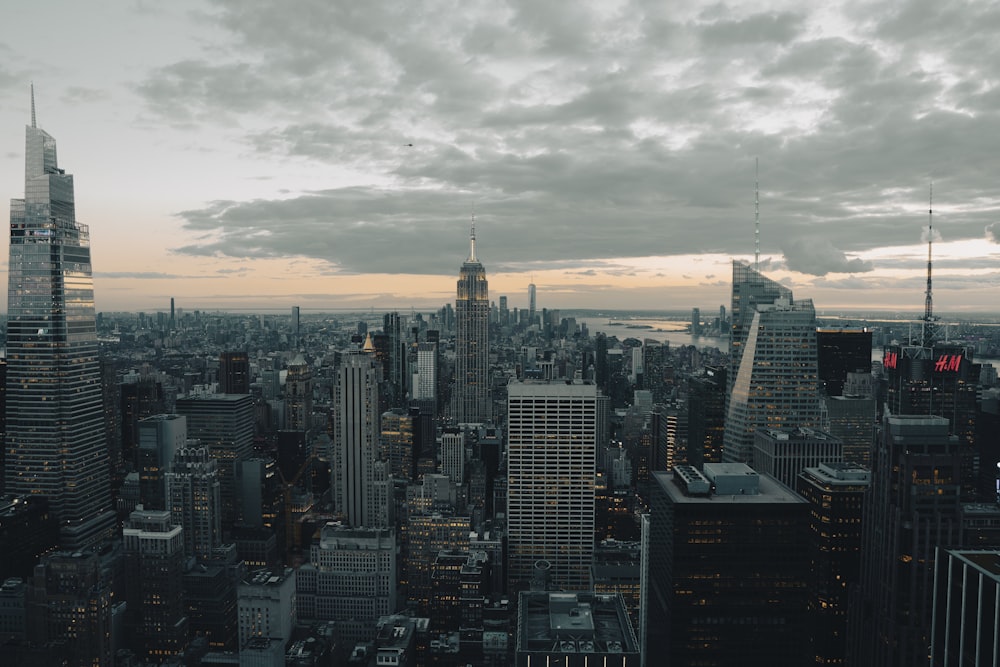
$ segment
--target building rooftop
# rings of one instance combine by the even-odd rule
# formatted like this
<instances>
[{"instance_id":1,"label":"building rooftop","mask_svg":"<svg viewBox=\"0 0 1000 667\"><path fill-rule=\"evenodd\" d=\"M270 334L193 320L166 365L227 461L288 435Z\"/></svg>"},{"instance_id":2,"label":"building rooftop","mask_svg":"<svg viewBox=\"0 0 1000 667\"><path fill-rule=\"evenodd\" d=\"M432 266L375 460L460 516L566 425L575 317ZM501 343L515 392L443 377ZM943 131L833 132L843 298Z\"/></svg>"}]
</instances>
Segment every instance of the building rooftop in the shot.
<instances>
[{"instance_id":1,"label":"building rooftop","mask_svg":"<svg viewBox=\"0 0 1000 667\"><path fill-rule=\"evenodd\" d=\"M711 466L736 466L736 468L723 468L723 472L741 474L749 479L748 470L756 479L757 493L719 493L714 490L711 494L688 495L681 484L670 472L652 472L653 478L672 500L676 504L728 503L749 504L798 504L808 502L796 493L767 474L759 475L745 464L737 463L735 464L705 464L706 470ZM705 479L713 480L706 475ZM720 479L716 474L715 481ZM728 483L725 488L729 488Z\"/></svg>"},{"instance_id":2,"label":"building rooftop","mask_svg":"<svg viewBox=\"0 0 1000 667\"><path fill-rule=\"evenodd\" d=\"M546 654L576 654L605 655L638 654L638 645L621 596L586 592L570 593L522 592L519 604L517 644L517 653Z\"/></svg>"}]
</instances>

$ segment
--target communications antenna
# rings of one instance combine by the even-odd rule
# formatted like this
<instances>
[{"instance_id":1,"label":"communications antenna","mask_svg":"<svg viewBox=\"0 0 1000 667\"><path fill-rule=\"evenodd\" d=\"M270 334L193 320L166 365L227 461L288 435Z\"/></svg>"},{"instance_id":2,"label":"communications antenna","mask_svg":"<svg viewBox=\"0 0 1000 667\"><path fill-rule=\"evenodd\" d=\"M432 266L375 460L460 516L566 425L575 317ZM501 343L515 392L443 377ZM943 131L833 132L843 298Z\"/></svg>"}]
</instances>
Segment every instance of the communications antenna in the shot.
<instances>
[{"instance_id":1,"label":"communications antenna","mask_svg":"<svg viewBox=\"0 0 1000 667\"><path fill-rule=\"evenodd\" d=\"M755 158L755 261L754 268L759 274L760 246L760 233L759 218L759 158Z\"/></svg>"},{"instance_id":2,"label":"communications antenna","mask_svg":"<svg viewBox=\"0 0 1000 667\"><path fill-rule=\"evenodd\" d=\"M922 346L928 348L933 347L936 336L936 319L933 314L932 289L932 273L933 217L933 184L931 181L929 192L928 227L928 242L927 275L925 299L925 310L923 320L923 327Z\"/></svg>"}]
</instances>

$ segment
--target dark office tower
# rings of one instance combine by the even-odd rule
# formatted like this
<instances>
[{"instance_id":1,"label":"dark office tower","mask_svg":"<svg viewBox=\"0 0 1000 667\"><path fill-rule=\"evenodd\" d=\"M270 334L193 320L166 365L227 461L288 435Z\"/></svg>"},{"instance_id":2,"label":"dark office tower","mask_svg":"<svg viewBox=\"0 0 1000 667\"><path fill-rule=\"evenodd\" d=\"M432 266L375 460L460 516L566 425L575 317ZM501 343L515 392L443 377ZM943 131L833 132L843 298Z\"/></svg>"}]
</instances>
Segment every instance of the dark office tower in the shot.
<instances>
[{"instance_id":1,"label":"dark office tower","mask_svg":"<svg viewBox=\"0 0 1000 667\"><path fill-rule=\"evenodd\" d=\"M310 433L313 404L313 372L301 353L289 363L286 379L285 390L285 430Z\"/></svg>"},{"instance_id":2,"label":"dark office tower","mask_svg":"<svg viewBox=\"0 0 1000 667\"><path fill-rule=\"evenodd\" d=\"M983 486L981 475L995 476L997 461L980 460L976 438L977 393L980 365L973 362L972 348L937 343L933 347L915 346L890 346L884 350L883 363L887 379L887 392L886 407L890 415L938 415L949 421L949 432L959 437L963 460L962 485L964 502L976 500L976 489ZM995 494L978 499L991 502L996 500Z\"/></svg>"},{"instance_id":3,"label":"dark office tower","mask_svg":"<svg viewBox=\"0 0 1000 667\"><path fill-rule=\"evenodd\" d=\"M301 340L300 325L300 308L294 305L291 309L291 314L290 329L292 349L297 349L300 345Z\"/></svg>"},{"instance_id":4,"label":"dark office tower","mask_svg":"<svg viewBox=\"0 0 1000 667\"><path fill-rule=\"evenodd\" d=\"M125 557L126 625L135 650L148 660L158 662L181 651L186 644L188 623L183 600L184 538L182 528L171 523L170 511L136 510L130 516L123 529Z\"/></svg>"},{"instance_id":5,"label":"dark office tower","mask_svg":"<svg viewBox=\"0 0 1000 667\"><path fill-rule=\"evenodd\" d=\"M701 334L701 317L699 308L693 308L691 316L691 323L690 327L692 335L697 336Z\"/></svg>"},{"instance_id":6,"label":"dark office tower","mask_svg":"<svg viewBox=\"0 0 1000 667\"><path fill-rule=\"evenodd\" d=\"M609 373L607 339L606 335L602 333L598 333L595 337L595 380L598 387L606 394L608 390Z\"/></svg>"},{"instance_id":7,"label":"dark office tower","mask_svg":"<svg viewBox=\"0 0 1000 667\"><path fill-rule=\"evenodd\" d=\"M206 447L179 449L175 454L172 471L166 474L167 499L172 523L183 527L185 556L205 561L209 560L214 550L221 545L222 537L221 521L222 505L217 461L211 457Z\"/></svg>"},{"instance_id":8,"label":"dark office tower","mask_svg":"<svg viewBox=\"0 0 1000 667\"><path fill-rule=\"evenodd\" d=\"M687 459L689 463L700 470L704 463L717 463L722 461L726 395L727 385L725 367L706 367L702 375L689 378L688 426L689 430Z\"/></svg>"},{"instance_id":9,"label":"dark office tower","mask_svg":"<svg viewBox=\"0 0 1000 667\"><path fill-rule=\"evenodd\" d=\"M249 356L246 351L225 351L220 354L220 368L219 373L220 393L227 394L250 394L250 371Z\"/></svg>"},{"instance_id":10,"label":"dark office tower","mask_svg":"<svg viewBox=\"0 0 1000 667\"><path fill-rule=\"evenodd\" d=\"M111 533L115 517L111 509L109 462L102 400L88 227L75 220L73 177L57 167L55 138L36 126L32 93L32 125L26 128L25 198L11 200L7 337L7 429L5 471L6 492L19 495L39 494L49 496L52 510L61 522L61 544L70 550L92 546Z\"/></svg>"},{"instance_id":11,"label":"dark office tower","mask_svg":"<svg viewBox=\"0 0 1000 667\"><path fill-rule=\"evenodd\" d=\"M6 428L6 403L7 363L6 358L0 358L0 494L4 491L5 480Z\"/></svg>"},{"instance_id":12,"label":"dark office tower","mask_svg":"<svg viewBox=\"0 0 1000 667\"><path fill-rule=\"evenodd\" d=\"M27 592L27 640L38 646L56 648L50 655L58 655L62 660L42 661L42 664L70 665L76 667L110 667L114 664L112 638L112 589L103 575L99 557L93 553L76 551L51 553L35 568ZM10 664L32 664L27 660L15 660Z\"/></svg>"},{"instance_id":13,"label":"dark office tower","mask_svg":"<svg viewBox=\"0 0 1000 667\"><path fill-rule=\"evenodd\" d=\"M139 422L145 418L166 412L166 403L162 384L150 375L128 375L119 386L119 400L121 420L121 458L126 469L131 470L135 468L139 434Z\"/></svg>"},{"instance_id":14,"label":"dark office tower","mask_svg":"<svg viewBox=\"0 0 1000 667\"><path fill-rule=\"evenodd\" d=\"M930 646L930 666L935 667L955 666L986 667L1000 665L1000 550L993 548L981 550L939 548L936 559L932 642Z\"/></svg>"},{"instance_id":15,"label":"dark office tower","mask_svg":"<svg viewBox=\"0 0 1000 667\"><path fill-rule=\"evenodd\" d=\"M860 576L863 501L870 483L870 470L845 463L824 463L816 467L805 468L798 476L795 489L810 503L810 554L809 611L811 654L815 664L824 665L844 664L847 642L847 618L849 606L848 591L859 582Z\"/></svg>"},{"instance_id":16,"label":"dark office tower","mask_svg":"<svg viewBox=\"0 0 1000 667\"><path fill-rule=\"evenodd\" d=\"M737 377L732 383L727 409L724 439L723 460L731 462L752 462L755 430L763 428L819 427L821 419L821 407L818 392L815 322L815 311L811 300L792 301L780 296L771 304L757 303L749 322L747 333L739 349L740 361Z\"/></svg>"},{"instance_id":17,"label":"dark office tower","mask_svg":"<svg viewBox=\"0 0 1000 667\"><path fill-rule=\"evenodd\" d=\"M173 297L171 297L170 302L170 319L169 324L171 330L175 330L176 326L175 309L175 301Z\"/></svg>"},{"instance_id":18,"label":"dark office tower","mask_svg":"<svg viewBox=\"0 0 1000 667\"><path fill-rule=\"evenodd\" d=\"M816 333L818 370L821 392L828 396L838 396L843 395L848 373L865 373L871 371L872 333L869 329L840 329L818 328Z\"/></svg>"},{"instance_id":19,"label":"dark office tower","mask_svg":"<svg viewBox=\"0 0 1000 667\"><path fill-rule=\"evenodd\" d=\"M534 283L530 283L528 288L529 296L528 323L529 326L535 323L536 313L536 287Z\"/></svg>"},{"instance_id":20,"label":"dark office tower","mask_svg":"<svg viewBox=\"0 0 1000 667\"><path fill-rule=\"evenodd\" d=\"M406 366L406 352L407 348L399 312L391 312L383 315L383 332L386 338L386 352L383 364L383 371L386 384L386 400L390 408L403 407L406 384L405 372Z\"/></svg>"},{"instance_id":21,"label":"dark office tower","mask_svg":"<svg viewBox=\"0 0 1000 667\"><path fill-rule=\"evenodd\" d=\"M169 509L166 490L166 475L172 467L175 453L186 446L187 438L187 422L185 417L177 415L158 415L141 420L139 424L139 446L137 450L137 467L139 475L139 485L140 501L146 509L164 510Z\"/></svg>"},{"instance_id":22,"label":"dark office tower","mask_svg":"<svg viewBox=\"0 0 1000 667\"><path fill-rule=\"evenodd\" d=\"M417 449L417 437L416 426L417 416L401 409L396 409L382 414L381 419L380 458L389 462L391 476L395 479L413 480L416 476L416 463L420 453Z\"/></svg>"},{"instance_id":23,"label":"dark office tower","mask_svg":"<svg viewBox=\"0 0 1000 667\"><path fill-rule=\"evenodd\" d=\"M461 267L456 302L456 358L454 408L452 415L458 423L478 423L491 421L492 415L489 387L489 311L488 286L485 270L475 255L475 233L473 224L470 240L470 256Z\"/></svg>"},{"instance_id":24,"label":"dark office tower","mask_svg":"<svg viewBox=\"0 0 1000 667\"><path fill-rule=\"evenodd\" d=\"M650 508L649 585L647 612L648 648L659 650L658 663L678 667L688 665L807 665L806 618L809 557L806 540L810 508L805 500L767 475L759 475L743 463L704 464L704 474L689 466L680 466L671 473L654 473Z\"/></svg>"},{"instance_id":25,"label":"dark office tower","mask_svg":"<svg viewBox=\"0 0 1000 667\"><path fill-rule=\"evenodd\" d=\"M507 296L499 296L499 322L501 327L506 327L510 326L510 312L508 306L508 300Z\"/></svg>"},{"instance_id":26,"label":"dark office tower","mask_svg":"<svg viewBox=\"0 0 1000 667\"><path fill-rule=\"evenodd\" d=\"M13 577L28 579L33 569L42 555L55 549L58 545L59 535L58 524L54 516L50 511L48 499L43 496L24 497L10 496L0 496L0 577L0 581ZM0 636L4 632L0 628Z\"/></svg>"},{"instance_id":27,"label":"dark office tower","mask_svg":"<svg viewBox=\"0 0 1000 667\"><path fill-rule=\"evenodd\" d=\"M935 547L958 544L961 530L960 480L962 455L959 438L949 434L948 420L935 416L894 415L885 417L876 437L872 458L872 478L870 492L864 507L861 581L859 601L851 606L849 656L851 664L879 667L900 667L926 663L930 638Z\"/></svg>"},{"instance_id":28,"label":"dark office tower","mask_svg":"<svg viewBox=\"0 0 1000 667\"><path fill-rule=\"evenodd\" d=\"M215 394L177 399L176 412L187 417L188 438L200 441L200 445L209 449L212 458L217 459L223 507L223 530L228 531L237 518L239 501L238 488L238 472L241 462L250 458L253 452L254 418L253 398L249 395Z\"/></svg>"},{"instance_id":29,"label":"dark office tower","mask_svg":"<svg viewBox=\"0 0 1000 667\"><path fill-rule=\"evenodd\" d=\"M650 339L646 339L641 349L642 357L642 383L640 388L650 390L654 404L667 402L672 384L672 368L669 343L662 343Z\"/></svg>"},{"instance_id":30,"label":"dark office tower","mask_svg":"<svg viewBox=\"0 0 1000 667\"><path fill-rule=\"evenodd\" d=\"M378 373L372 356L364 354L346 354L342 359L334 391L335 431L334 429L331 493L335 511L345 517L352 527L380 528L389 527L391 478L389 472L389 462L379 459L380 416L378 412Z\"/></svg>"}]
</instances>

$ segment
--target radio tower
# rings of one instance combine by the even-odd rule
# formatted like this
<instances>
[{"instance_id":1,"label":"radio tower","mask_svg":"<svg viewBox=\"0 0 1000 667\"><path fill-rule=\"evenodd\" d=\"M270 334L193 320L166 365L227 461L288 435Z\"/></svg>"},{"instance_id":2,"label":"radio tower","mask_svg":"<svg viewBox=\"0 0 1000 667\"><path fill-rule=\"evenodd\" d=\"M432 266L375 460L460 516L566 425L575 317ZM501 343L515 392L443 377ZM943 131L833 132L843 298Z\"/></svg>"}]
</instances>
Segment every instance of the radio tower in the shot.
<instances>
[{"instance_id":1,"label":"radio tower","mask_svg":"<svg viewBox=\"0 0 1000 667\"><path fill-rule=\"evenodd\" d=\"M925 310L923 320L922 346L926 348L933 348L936 338L936 319L933 314L932 291L932 255L933 233L932 219L933 209L933 183L931 183L929 193L928 226L928 243L927 276L925 300Z\"/></svg>"},{"instance_id":2,"label":"radio tower","mask_svg":"<svg viewBox=\"0 0 1000 667\"><path fill-rule=\"evenodd\" d=\"M754 270L759 273L760 244L759 227L759 158L755 158L755 259Z\"/></svg>"}]
</instances>

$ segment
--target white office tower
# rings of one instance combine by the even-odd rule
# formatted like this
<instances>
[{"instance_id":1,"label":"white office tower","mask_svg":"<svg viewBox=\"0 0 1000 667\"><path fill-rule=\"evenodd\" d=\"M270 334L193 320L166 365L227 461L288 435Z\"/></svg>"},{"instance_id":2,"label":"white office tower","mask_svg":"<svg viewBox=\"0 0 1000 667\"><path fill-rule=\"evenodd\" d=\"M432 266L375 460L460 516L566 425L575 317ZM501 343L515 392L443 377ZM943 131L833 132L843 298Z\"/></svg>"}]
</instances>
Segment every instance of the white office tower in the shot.
<instances>
[{"instance_id":1,"label":"white office tower","mask_svg":"<svg viewBox=\"0 0 1000 667\"><path fill-rule=\"evenodd\" d=\"M798 427L821 427L821 410L818 392L818 379L815 311L811 300L792 301L784 297L777 297L773 303L758 303L746 328L737 375L732 385L725 423L723 458L724 462L741 462L751 464L756 429L788 429Z\"/></svg>"},{"instance_id":2,"label":"white office tower","mask_svg":"<svg viewBox=\"0 0 1000 667\"><path fill-rule=\"evenodd\" d=\"M181 448L175 456L172 471L166 474L167 499L172 522L183 527L185 554L189 557L194 556L202 560L208 560L213 550L221 545L222 539L221 519L222 511L221 488L218 473L218 463L205 447Z\"/></svg>"},{"instance_id":3,"label":"white office tower","mask_svg":"<svg viewBox=\"0 0 1000 667\"><path fill-rule=\"evenodd\" d=\"M379 617L396 612L396 543L392 529L355 529L331 522L321 529L320 539L311 546L309 562L298 569L296 576L299 615L304 620L333 621L355 621L372 625Z\"/></svg>"},{"instance_id":4,"label":"white office tower","mask_svg":"<svg viewBox=\"0 0 1000 667\"><path fill-rule=\"evenodd\" d=\"M528 587L536 561L545 560L550 564L551 583L557 590L589 590L594 537L595 505L595 473L598 391L595 384L525 381L508 385L508 544L510 592Z\"/></svg>"},{"instance_id":5,"label":"white office tower","mask_svg":"<svg viewBox=\"0 0 1000 667\"><path fill-rule=\"evenodd\" d=\"M379 460L380 416L378 406L378 377L374 358L365 354L346 354L338 370L338 378L335 388L335 430L333 442L334 459L332 469L331 489L336 511L344 516L352 527L378 528L390 526L391 474L388 461Z\"/></svg>"},{"instance_id":6,"label":"white office tower","mask_svg":"<svg viewBox=\"0 0 1000 667\"><path fill-rule=\"evenodd\" d=\"M442 433L440 450L441 466L441 473L449 477L452 482L459 485L464 484L465 446L464 432Z\"/></svg>"},{"instance_id":7,"label":"white office tower","mask_svg":"<svg viewBox=\"0 0 1000 667\"><path fill-rule=\"evenodd\" d=\"M417 345L416 362L416 371L412 385L413 401L430 402L433 406L437 396L437 342L422 342Z\"/></svg>"}]
</instances>

